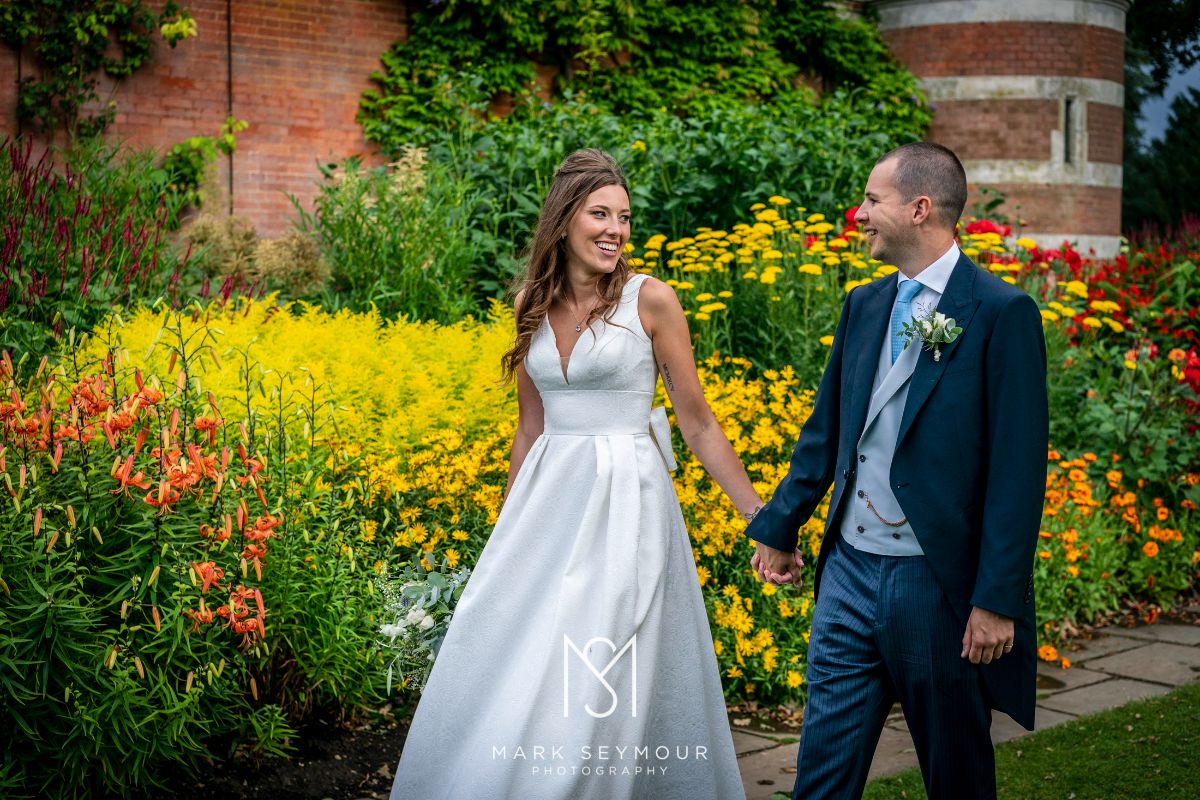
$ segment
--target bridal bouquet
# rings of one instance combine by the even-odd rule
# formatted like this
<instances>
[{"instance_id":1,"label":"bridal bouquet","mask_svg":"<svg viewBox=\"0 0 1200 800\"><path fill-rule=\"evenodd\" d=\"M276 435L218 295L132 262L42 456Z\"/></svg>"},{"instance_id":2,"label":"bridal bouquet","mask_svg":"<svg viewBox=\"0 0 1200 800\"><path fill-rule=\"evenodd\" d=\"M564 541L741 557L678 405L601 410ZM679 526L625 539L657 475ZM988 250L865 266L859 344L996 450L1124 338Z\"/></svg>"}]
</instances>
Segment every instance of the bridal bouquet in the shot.
<instances>
[{"instance_id":1,"label":"bridal bouquet","mask_svg":"<svg viewBox=\"0 0 1200 800\"><path fill-rule=\"evenodd\" d=\"M380 625L376 647L392 656L387 669L387 693L391 693L393 673L397 673L401 682L408 678L407 688L420 690L427 678L449 625L454 607L470 574L469 567L451 573L446 561L429 569L423 559L414 558L414 562L406 565L395 580L390 579L386 562L374 582L384 599L384 623Z\"/></svg>"}]
</instances>

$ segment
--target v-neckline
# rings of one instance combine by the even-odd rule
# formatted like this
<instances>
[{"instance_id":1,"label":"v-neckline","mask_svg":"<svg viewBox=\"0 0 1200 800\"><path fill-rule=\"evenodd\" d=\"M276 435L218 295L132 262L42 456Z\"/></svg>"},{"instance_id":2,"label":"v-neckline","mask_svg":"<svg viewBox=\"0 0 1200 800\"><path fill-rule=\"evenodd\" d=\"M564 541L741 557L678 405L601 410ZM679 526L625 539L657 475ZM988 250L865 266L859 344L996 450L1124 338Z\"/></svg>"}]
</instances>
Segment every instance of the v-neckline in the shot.
<instances>
[{"instance_id":1,"label":"v-neckline","mask_svg":"<svg viewBox=\"0 0 1200 800\"><path fill-rule=\"evenodd\" d=\"M548 311L544 317L544 321L551 335L551 341L559 362L560 367L560 371L563 376L565 384L570 385L568 375L571 362L572 362L575 349L586 332L590 330L595 323L594 321L581 331L579 336L573 344L569 355L565 356L562 355L557 343L557 336L549 319Z\"/></svg>"}]
</instances>

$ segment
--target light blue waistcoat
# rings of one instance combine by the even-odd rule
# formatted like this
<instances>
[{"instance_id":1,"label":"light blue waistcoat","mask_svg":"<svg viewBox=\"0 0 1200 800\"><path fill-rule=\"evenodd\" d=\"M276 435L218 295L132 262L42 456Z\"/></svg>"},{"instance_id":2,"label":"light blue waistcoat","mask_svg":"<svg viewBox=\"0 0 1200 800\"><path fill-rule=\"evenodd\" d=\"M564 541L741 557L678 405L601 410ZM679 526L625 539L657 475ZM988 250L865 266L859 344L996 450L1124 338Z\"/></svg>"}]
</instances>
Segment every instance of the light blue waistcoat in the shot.
<instances>
[{"instance_id":1,"label":"light blue waistcoat","mask_svg":"<svg viewBox=\"0 0 1200 800\"><path fill-rule=\"evenodd\" d=\"M840 529L843 539L857 549L881 555L903 556L924 555L909 522L897 527L884 524L867 505L868 496L880 515L893 522L903 519L905 515L891 489L890 472L908 391L921 349L920 341L916 341L902 351L894 364L888 365L885 359L879 357L866 423L858 444L856 469L846 487L847 502L843 506Z\"/></svg>"}]
</instances>

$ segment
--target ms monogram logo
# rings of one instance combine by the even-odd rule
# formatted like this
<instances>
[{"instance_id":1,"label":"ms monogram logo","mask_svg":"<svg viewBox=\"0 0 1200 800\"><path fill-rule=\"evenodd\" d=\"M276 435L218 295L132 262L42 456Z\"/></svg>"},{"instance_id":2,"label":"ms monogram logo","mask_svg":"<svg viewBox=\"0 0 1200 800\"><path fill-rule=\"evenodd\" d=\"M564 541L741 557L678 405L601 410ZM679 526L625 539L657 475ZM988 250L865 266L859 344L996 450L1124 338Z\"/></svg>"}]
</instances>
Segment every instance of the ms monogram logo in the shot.
<instances>
[{"instance_id":1,"label":"ms monogram logo","mask_svg":"<svg viewBox=\"0 0 1200 800\"><path fill-rule=\"evenodd\" d=\"M586 642L583 652L578 648L568 635L564 634L563 680L564 688L563 699L564 717L569 717L569 655L572 651L581 659L588 669L601 683L610 695L612 701L609 708L601 713L596 712L588 704L584 706L587 713L596 718L606 718L614 712L618 704L618 695L605 677L625 652L629 651L632 674L631 696L630 700L631 716L636 717L637 689L636 632L625 645L618 650L616 644L611 640L604 637L594 637ZM597 670L586 653L595 643L604 643L615 653L602 670Z\"/></svg>"}]
</instances>

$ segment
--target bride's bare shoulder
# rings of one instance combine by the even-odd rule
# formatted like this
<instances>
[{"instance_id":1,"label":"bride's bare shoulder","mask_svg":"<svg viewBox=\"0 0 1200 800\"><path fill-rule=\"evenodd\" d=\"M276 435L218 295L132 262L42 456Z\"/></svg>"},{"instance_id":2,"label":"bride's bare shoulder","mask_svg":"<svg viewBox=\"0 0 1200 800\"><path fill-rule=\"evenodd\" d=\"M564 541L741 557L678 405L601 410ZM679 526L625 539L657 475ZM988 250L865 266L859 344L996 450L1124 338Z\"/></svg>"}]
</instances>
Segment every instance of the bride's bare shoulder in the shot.
<instances>
[{"instance_id":1,"label":"bride's bare shoulder","mask_svg":"<svg viewBox=\"0 0 1200 800\"><path fill-rule=\"evenodd\" d=\"M669 322L683 319L683 311L675 290L669 285L657 277L647 276L639 290L638 310L642 325L649 337L653 338L656 330L660 330Z\"/></svg>"}]
</instances>

